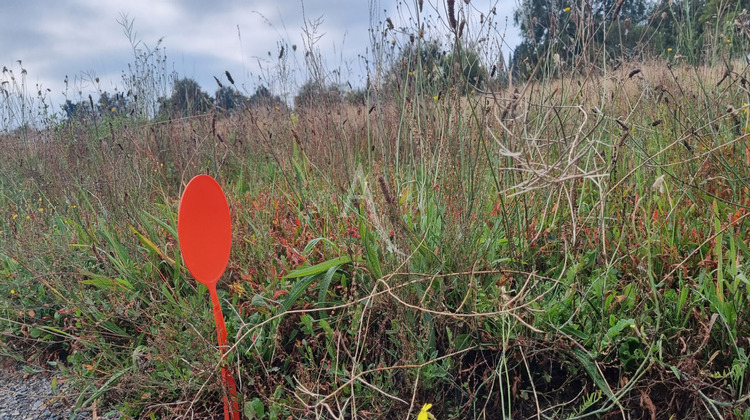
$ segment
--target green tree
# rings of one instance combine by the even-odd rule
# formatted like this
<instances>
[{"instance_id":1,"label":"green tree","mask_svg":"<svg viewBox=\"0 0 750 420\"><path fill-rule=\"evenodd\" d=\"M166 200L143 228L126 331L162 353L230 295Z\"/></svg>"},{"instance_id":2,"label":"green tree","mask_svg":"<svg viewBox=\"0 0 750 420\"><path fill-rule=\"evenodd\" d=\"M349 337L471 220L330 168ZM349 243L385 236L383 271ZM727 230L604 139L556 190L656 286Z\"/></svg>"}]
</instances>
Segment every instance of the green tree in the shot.
<instances>
[{"instance_id":1,"label":"green tree","mask_svg":"<svg viewBox=\"0 0 750 420\"><path fill-rule=\"evenodd\" d=\"M74 119L79 118L79 110L84 109L85 105L83 102L77 103L72 102L70 99L67 99L65 103L62 105L62 109L66 116L69 121Z\"/></svg>"},{"instance_id":2,"label":"green tree","mask_svg":"<svg viewBox=\"0 0 750 420\"><path fill-rule=\"evenodd\" d=\"M514 70L522 77L527 76L541 59L547 71L564 64L589 63L603 46L610 57L629 55L641 38L622 36L630 31L647 24L650 10L648 0L602 0L587 2L575 2L568 0L522 0L514 13L514 22L519 26L523 41L515 50L513 61Z\"/></svg>"},{"instance_id":3,"label":"green tree","mask_svg":"<svg viewBox=\"0 0 750 420\"><path fill-rule=\"evenodd\" d=\"M216 91L214 103L223 111L230 111L241 108L250 99L243 95L236 89L230 86L222 86Z\"/></svg>"},{"instance_id":4,"label":"green tree","mask_svg":"<svg viewBox=\"0 0 750 420\"><path fill-rule=\"evenodd\" d=\"M400 83L405 80L411 87L417 80L430 85L438 84L443 85L445 81L445 59L446 53L437 40L430 40L419 43L412 43L401 50L398 57L393 63L388 71L386 81Z\"/></svg>"},{"instance_id":5,"label":"green tree","mask_svg":"<svg viewBox=\"0 0 750 420\"><path fill-rule=\"evenodd\" d=\"M92 109L92 103L88 100L82 100L78 102L73 102L68 98L65 103L61 107L67 118L68 122L71 122L75 120L80 121L90 121L94 118L100 115L100 108L95 103Z\"/></svg>"},{"instance_id":6,"label":"green tree","mask_svg":"<svg viewBox=\"0 0 750 420\"><path fill-rule=\"evenodd\" d=\"M287 107L283 100L277 95L273 95L265 86L262 85L257 88L255 92L248 100L250 106L260 106L269 108L274 109L286 109Z\"/></svg>"},{"instance_id":7,"label":"green tree","mask_svg":"<svg viewBox=\"0 0 750 420\"><path fill-rule=\"evenodd\" d=\"M127 112L128 102L122 93L118 93L111 95L106 91L101 93L100 97L98 101L99 113L101 115L122 115Z\"/></svg>"},{"instance_id":8,"label":"green tree","mask_svg":"<svg viewBox=\"0 0 750 420\"><path fill-rule=\"evenodd\" d=\"M461 93L465 93L471 89L482 88L484 84L488 79L488 72L480 59L476 49L472 48L463 47L455 53L446 57L443 63L445 74L449 75L451 84L460 88Z\"/></svg>"},{"instance_id":9,"label":"green tree","mask_svg":"<svg viewBox=\"0 0 750 420\"><path fill-rule=\"evenodd\" d=\"M656 54L664 54L668 49L672 49L669 57L682 56L693 63L704 62L714 64L719 60L735 57L743 57L747 52L747 37L743 32L750 27L742 12L750 8L750 0L723 1L713 0L662 0L651 8L653 33L647 34L648 46Z\"/></svg>"},{"instance_id":10,"label":"green tree","mask_svg":"<svg viewBox=\"0 0 750 420\"><path fill-rule=\"evenodd\" d=\"M195 80L188 78L179 79L174 82L171 96L169 99L163 98L159 98L160 108L160 115L165 116L171 115L181 117L186 117L206 112L211 108L213 103L211 98L206 92L201 89L199 84Z\"/></svg>"},{"instance_id":11,"label":"green tree","mask_svg":"<svg viewBox=\"0 0 750 420\"><path fill-rule=\"evenodd\" d=\"M329 106L341 104L343 100L340 89L336 86L331 86L327 87L311 79L304 84L303 84L294 100L295 108L299 109L316 107L321 106Z\"/></svg>"},{"instance_id":12,"label":"green tree","mask_svg":"<svg viewBox=\"0 0 750 420\"><path fill-rule=\"evenodd\" d=\"M387 73L387 80L400 86L402 82L406 83L410 90L414 89L416 83L421 83L421 89L431 96L436 95L448 86L455 86L462 93L466 93L469 89L480 88L488 79L488 73L476 49L470 45L454 44L451 51L447 50L436 40L429 40L421 43L413 43L403 49Z\"/></svg>"}]
</instances>

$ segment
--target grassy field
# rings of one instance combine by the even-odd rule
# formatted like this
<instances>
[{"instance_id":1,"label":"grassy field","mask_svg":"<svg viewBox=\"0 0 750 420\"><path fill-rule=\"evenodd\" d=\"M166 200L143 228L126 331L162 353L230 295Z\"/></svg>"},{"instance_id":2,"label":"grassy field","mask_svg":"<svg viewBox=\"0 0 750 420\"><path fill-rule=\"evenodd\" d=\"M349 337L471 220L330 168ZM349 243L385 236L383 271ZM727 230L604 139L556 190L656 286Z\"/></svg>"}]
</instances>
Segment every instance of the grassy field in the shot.
<instances>
[{"instance_id":1,"label":"grassy field","mask_svg":"<svg viewBox=\"0 0 750 420\"><path fill-rule=\"evenodd\" d=\"M78 408L111 407L135 418L205 417L222 411L221 365L207 290L196 284L181 261L176 232L177 203L191 176L207 173L217 178L227 194L235 234L229 267L218 286L232 346L226 363L236 378L246 418L415 418L425 403L437 418L750 418L748 282L746 275L750 169L748 69L741 64L687 64L678 60L659 59L612 65L594 62L588 71L558 72L548 69L509 87L478 90L445 78L435 81L406 66L401 81L364 94L360 102L332 102L298 109L252 106L227 114L217 108L186 118L136 118L116 113L5 132L0 141L0 354L42 366L55 365L78 392L74 402Z\"/></svg>"}]
</instances>

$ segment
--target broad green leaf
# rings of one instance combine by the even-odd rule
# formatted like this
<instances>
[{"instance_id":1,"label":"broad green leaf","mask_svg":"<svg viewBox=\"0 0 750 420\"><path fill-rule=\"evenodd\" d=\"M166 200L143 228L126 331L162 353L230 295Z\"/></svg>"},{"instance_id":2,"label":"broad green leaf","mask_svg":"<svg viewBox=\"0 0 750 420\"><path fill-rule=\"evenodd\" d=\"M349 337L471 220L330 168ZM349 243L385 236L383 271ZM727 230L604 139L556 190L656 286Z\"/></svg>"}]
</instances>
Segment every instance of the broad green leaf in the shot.
<instances>
[{"instance_id":1,"label":"broad green leaf","mask_svg":"<svg viewBox=\"0 0 750 420\"><path fill-rule=\"evenodd\" d=\"M89 274L92 278L80 281L80 283L94 286L101 289L112 289L120 287L123 287L129 290L133 291L134 289L133 285L128 281L123 279L117 278L108 278L95 275Z\"/></svg>"},{"instance_id":2,"label":"broad green leaf","mask_svg":"<svg viewBox=\"0 0 750 420\"><path fill-rule=\"evenodd\" d=\"M265 408L263 402L258 398L256 396L253 400L245 402L243 410L245 417L252 420L257 419L261 419L265 418Z\"/></svg>"},{"instance_id":3,"label":"broad green leaf","mask_svg":"<svg viewBox=\"0 0 750 420\"><path fill-rule=\"evenodd\" d=\"M583 366L585 370L600 390L607 396L612 397L612 394L605 380L600 374L595 362L586 351L575 346L572 350L574 355Z\"/></svg>"},{"instance_id":4,"label":"broad green leaf","mask_svg":"<svg viewBox=\"0 0 750 420\"><path fill-rule=\"evenodd\" d=\"M307 276L298 281L292 288L288 296L284 300L279 310L279 314L285 312L291 308L296 300L301 296L317 277L313 276Z\"/></svg>"},{"instance_id":5,"label":"broad green leaf","mask_svg":"<svg viewBox=\"0 0 750 420\"><path fill-rule=\"evenodd\" d=\"M338 265L333 267L329 268L319 285L318 302L321 305L326 302L327 292L331 281L334 275L338 269Z\"/></svg>"},{"instance_id":6,"label":"broad green leaf","mask_svg":"<svg viewBox=\"0 0 750 420\"><path fill-rule=\"evenodd\" d=\"M607 344L612 341L612 339L620 335L623 330L633 325L634 325L634 319L620 319L615 325L608 329L606 336L604 340L605 344Z\"/></svg>"},{"instance_id":7,"label":"broad green leaf","mask_svg":"<svg viewBox=\"0 0 750 420\"><path fill-rule=\"evenodd\" d=\"M313 276L327 271L331 268L352 262L350 256L343 256L341 257L335 258L315 265L302 268L292 271L282 278L287 279L309 276Z\"/></svg>"},{"instance_id":8,"label":"broad green leaf","mask_svg":"<svg viewBox=\"0 0 750 420\"><path fill-rule=\"evenodd\" d=\"M318 242L322 241L324 242L333 248L338 251L338 248L335 243L334 243L330 240L324 237L318 237L309 241L309 242L305 247L302 252L302 254L308 254L315 246Z\"/></svg>"},{"instance_id":9,"label":"broad green leaf","mask_svg":"<svg viewBox=\"0 0 750 420\"><path fill-rule=\"evenodd\" d=\"M574 336L582 340L587 340L589 337L589 335L575 328L571 325L566 325L561 328L562 332L566 334Z\"/></svg>"},{"instance_id":10,"label":"broad green leaf","mask_svg":"<svg viewBox=\"0 0 750 420\"><path fill-rule=\"evenodd\" d=\"M365 247L366 260L367 266L374 278L378 279L382 277L382 271L375 247L375 241L367 227L367 223L364 217L360 217L360 224L359 229L361 238Z\"/></svg>"},{"instance_id":11,"label":"broad green leaf","mask_svg":"<svg viewBox=\"0 0 750 420\"><path fill-rule=\"evenodd\" d=\"M175 260L168 256L163 252L149 239L138 231L131 225L130 229L144 246L158 255L163 260L167 262L174 267L175 263Z\"/></svg>"}]
</instances>

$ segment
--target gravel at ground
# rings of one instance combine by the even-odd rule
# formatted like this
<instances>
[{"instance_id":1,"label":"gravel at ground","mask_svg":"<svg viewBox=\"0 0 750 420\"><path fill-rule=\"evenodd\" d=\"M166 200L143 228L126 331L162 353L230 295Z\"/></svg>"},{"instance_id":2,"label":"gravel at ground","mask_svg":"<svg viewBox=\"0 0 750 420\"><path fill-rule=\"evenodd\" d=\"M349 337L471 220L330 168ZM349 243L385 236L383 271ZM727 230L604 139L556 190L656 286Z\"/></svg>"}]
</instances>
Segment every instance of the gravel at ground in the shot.
<instances>
[{"instance_id":1,"label":"gravel at ground","mask_svg":"<svg viewBox=\"0 0 750 420\"><path fill-rule=\"evenodd\" d=\"M52 384L55 377L55 371L42 373L34 369L24 369L20 363L0 360L0 420L57 420L70 419L77 395L67 390L66 384L58 382L54 390ZM78 420L86 420L93 419L92 413L88 411L80 411L72 418ZM98 415L98 419L111 419L115 417Z\"/></svg>"}]
</instances>

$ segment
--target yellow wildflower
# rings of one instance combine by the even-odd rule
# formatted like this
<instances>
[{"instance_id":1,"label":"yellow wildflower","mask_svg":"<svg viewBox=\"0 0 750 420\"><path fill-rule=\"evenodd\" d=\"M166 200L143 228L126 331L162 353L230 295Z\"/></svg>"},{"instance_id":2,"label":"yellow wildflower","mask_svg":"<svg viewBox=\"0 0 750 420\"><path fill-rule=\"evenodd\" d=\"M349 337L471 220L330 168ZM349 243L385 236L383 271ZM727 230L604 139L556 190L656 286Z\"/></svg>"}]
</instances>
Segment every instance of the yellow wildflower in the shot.
<instances>
[{"instance_id":1,"label":"yellow wildflower","mask_svg":"<svg viewBox=\"0 0 750 420\"><path fill-rule=\"evenodd\" d=\"M439 97L440 96L437 95L433 96L433 99L436 101L440 100L439 99Z\"/></svg>"},{"instance_id":2,"label":"yellow wildflower","mask_svg":"<svg viewBox=\"0 0 750 420\"><path fill-rule=\"evenodd\" d=\"M16 294L16 292L13 288L12 290L11 288L10 293L12 295Z\"/></svg>"},{"instance_id":3,"label":"yellow wildflower","mask_svg":"<svg viewBox=\"0 0 750 420\"><path fill-rule=\"evenodd\" d=\"M432 407L432 404L428 403L424 404L417 417L417 420L435 420L435 416L428 412Z\"/></svg>"},{"instance_id":4,"label":"yellow wildflower","mask_svg":"<svg viewBox=\"0 0 750 420\"><path fill-rule=\"evenodd\" d=\"M570 7L566 7L564 10L564 12L570 12L571 8Z\"/></svg>"},{"instance_id":5,"label":"yellow wildflower","mask_svg":"<svg viewBox=\"0 0 750 420\"><path fill-rule=\"evenodd\" d=\"M13 220L17 219L18 218L18 214L14 214L12 218L13 218Z\"/></svg>"},{"instance_id":6,"label":"yellow wildflower","mask_svg":"<svg viewBox=\"0 0 750 420\"><path fill-rule=\"evenodd\" d=\"M667 51L670 52L672 51L672 48L668 48Z\"/></svg>"}]
</instances>

